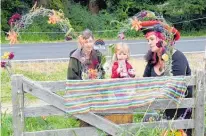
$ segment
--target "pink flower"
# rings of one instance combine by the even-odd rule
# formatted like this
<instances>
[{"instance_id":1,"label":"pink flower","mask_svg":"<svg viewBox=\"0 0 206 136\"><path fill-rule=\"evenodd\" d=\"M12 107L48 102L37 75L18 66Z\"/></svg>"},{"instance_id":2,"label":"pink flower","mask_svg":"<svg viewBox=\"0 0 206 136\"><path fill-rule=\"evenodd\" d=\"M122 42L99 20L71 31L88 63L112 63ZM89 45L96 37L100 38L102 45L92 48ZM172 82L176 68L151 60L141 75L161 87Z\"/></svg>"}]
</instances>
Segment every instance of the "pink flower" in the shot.
<instances>
[{"instance_id":1,"label":"pink flower","mask_svg":"<svg viewBox=\"0 0 206 136\"><path fill-rule=\"evenodd\" d=\"M6 67L6 62L4 61L1 62L1 67L4 68Z\"/></svg>"},{"instance_id":2,"label":"pink flower","mask_svg":"<svg viewBox=\"0 0 206 136\"><path fill-rule=\"evenodd\" d=\"M95 66L99 63L98 60L94 60L92 61L94 66Z\"/></svg>"},{"instance_id":3,"label":"pink flower","mask_svg":"<svg viewBox=\"0 0 206 136\"><path fill-rule=\"evenodd\" d=\"M67 36L66 39L66 41L68 41L72 40L72 37L71 36Z\"/></svg>"},{"instance_id":4,"label":"pink flower","mask_svg":"<svg viewBox=\"0 0 206 136\"><path fill-rule=\"evenodd\" d=\"M10 60L14 58L14 53L12 52L10 52L8 60L9 58Z\"/></svg>"},{"instance_id":5,"label":"pink flower","mask_svg":"<svg viewBox=\"0 0 206 136\"><path fill-rule=\"evenodd\" d=\"M140 15L142 18L146 16L148 14L146 13L148 12L144 11L140 13Z\"/></svg>"},{"instance_id":6,"label":"pink flower","mask_svg":"<svg viewBox=\"0 0 206 136\"><path fill-rule=\"evenodd\" d=\"M21 19L21 15L17 13L15 13L15 15L14 13L10 19L9 18L8 24L11 25L18 20Z\"/></svg>"},{"instance_id":7,"label":"pink flower","mask_svg":"<svg viewBox=\"0 0 206 136\"><path fill-rule=\"evenodd\" d=\"M122 40L126 37L125 36L123 32L121 33L119 33L118 38Z\"/></svg>"}]
</instances>

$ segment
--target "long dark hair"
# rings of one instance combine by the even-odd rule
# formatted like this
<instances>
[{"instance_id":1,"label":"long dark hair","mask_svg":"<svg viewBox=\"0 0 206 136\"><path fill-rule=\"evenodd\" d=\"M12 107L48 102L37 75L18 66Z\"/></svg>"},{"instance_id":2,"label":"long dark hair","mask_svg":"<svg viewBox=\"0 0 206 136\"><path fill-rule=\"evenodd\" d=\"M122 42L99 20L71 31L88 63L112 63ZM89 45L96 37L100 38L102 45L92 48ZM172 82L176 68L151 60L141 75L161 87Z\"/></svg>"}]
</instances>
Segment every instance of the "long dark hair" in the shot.
<instances>
[{"instance_id":1,"label":"long dark hair","mask_svg":"<svg viewBox=\"0 0 206 136\"><path fill-rule=\"evenodd\" d=\"M159 56L158 58L157 53L155 53L150 50L148 50L147 54L144 56L145 60L151 65L155 66L158 62L159 60Z\"/></svg>"}]
</instances>

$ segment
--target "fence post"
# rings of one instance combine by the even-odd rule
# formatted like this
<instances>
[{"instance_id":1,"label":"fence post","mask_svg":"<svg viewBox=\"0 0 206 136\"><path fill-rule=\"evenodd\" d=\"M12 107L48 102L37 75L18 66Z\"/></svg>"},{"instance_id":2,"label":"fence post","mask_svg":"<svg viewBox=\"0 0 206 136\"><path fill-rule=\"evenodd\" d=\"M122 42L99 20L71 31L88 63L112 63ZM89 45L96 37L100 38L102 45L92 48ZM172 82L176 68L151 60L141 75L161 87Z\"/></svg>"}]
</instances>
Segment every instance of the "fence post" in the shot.
<instances>
[{"instance_id":1,"label":"fence post","mask_svg":"<svg viewBox=\"0 0 206 136\"><path fill-rule=\"evenodd\" d=\"M196 74L196 87L195 104L196 102L195 106L194 121L195 126L194 131L195 136L204 136L204 99L205 83L205 76L203 71L198 71Z\"/></svg>"},{"instance_id":2,"label":"fence post","mask_svg":"<svg viewBox=\"0 0 206 136\"><path fill-rule=\"evenodd\" d=\"M20 75L13 75L11 79L12 93L12 118L13 124L14 136L23 136L24 126L24 111L23 113L24 105L24 95L23 88L22 77L24 76Z\"/></svg>"}]
</instances>

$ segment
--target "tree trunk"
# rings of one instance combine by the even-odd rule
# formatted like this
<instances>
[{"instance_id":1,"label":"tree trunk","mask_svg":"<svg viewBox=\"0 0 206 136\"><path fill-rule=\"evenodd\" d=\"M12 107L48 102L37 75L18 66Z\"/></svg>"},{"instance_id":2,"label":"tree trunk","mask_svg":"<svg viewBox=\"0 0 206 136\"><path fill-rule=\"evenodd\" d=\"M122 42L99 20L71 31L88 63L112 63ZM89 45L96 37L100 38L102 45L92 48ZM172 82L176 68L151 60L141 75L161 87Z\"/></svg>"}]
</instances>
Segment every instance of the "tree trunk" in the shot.
<instances>
[{"instance_id":1,"label":"tree trunk","mask_svg":"<svg viewBox=\"0 0 206 136\"><path fill-rule=\"evenodd\" d=\"M90 10L92 14L98 14L99 12L99 7L98 0L89 0L89 4L88 7L89 5L89 10Z\"/></svg>"},{"instance_id":2,"label":"tree trunk","mask_svg":"<svg viewBox=\"0 0 206 136\"><path fill-rule=\"evenodd\" d=\"M37 0L38 2L38 6L48 7L46 6L49 4L50 0Z\"/></svg>"}]
</instances>

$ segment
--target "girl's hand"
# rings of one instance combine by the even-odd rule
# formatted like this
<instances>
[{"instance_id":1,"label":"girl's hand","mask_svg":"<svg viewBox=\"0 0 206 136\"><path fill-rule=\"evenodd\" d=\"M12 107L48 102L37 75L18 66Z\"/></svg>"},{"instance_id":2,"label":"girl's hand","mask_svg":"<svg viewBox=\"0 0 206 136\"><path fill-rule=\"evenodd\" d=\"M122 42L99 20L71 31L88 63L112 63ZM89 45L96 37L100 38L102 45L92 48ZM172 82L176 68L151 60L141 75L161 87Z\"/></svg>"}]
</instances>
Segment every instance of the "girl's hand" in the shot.
<instances>
[{"instance_id":1,"label":"girl's hand","mask_svg":"<svg viewBox=\"0 0 206 136\"><path fill-rule=\"evenodd\" d=\"M130 75L135 75L135 70L133 69L129 69L128 72Z\"/></svg>"},{"instance_id":2,"label":"girl's hand","mask_svg":"<svg viewBox=\"0 0 206 136\"><path fill-rule=\"evenodd\" d=\"M123 71L123 68L119 67L117 69L117 73L119 73Z\"/></svg>"},{"instance_id":3,"label":"girl's hand","mask_svg":"<svg viewBox=\"0 0 206 136\"><path fill-rule=\"evenodd\" d=\"M130 69L129 68L128 73L131 78L134 78L135 76L135 70L134 69Z\"/></svg>"},{"instance_id":4,"label":"girl's hand","mask_svg":"<svg viewBox=\"0 0 206 136\"><path fill-rule=\"evenodd\" d=\"M127 77L128 75L129 74L125 72L121 72L120 75L120 77Z\"/></svg>"}]
</instances>

